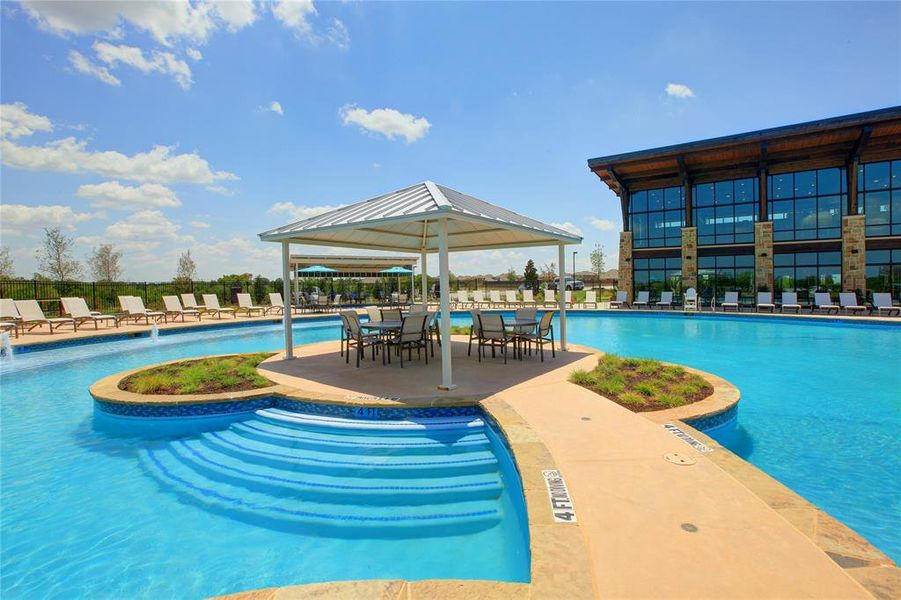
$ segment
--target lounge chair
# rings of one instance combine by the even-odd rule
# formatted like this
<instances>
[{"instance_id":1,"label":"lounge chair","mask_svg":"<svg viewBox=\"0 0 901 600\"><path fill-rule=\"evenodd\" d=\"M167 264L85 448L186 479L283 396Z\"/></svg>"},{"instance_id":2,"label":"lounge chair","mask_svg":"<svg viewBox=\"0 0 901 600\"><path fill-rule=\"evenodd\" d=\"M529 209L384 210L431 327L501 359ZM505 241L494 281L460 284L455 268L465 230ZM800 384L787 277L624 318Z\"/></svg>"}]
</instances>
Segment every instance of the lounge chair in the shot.
<instances>
[{"instance_id":1,"label":"lounge chair","mask_svg":"<svg viewBox=\"0 0 901 600\"><path fill-rule=\"evenodd\" d=\"M46 318L37 300L31 300L19 300L15 301L15 307L21 317L23 330L25 327L29 331L45 324L49 326L51 334L57 329L65 325L69 325L73 326L73 330L77 332L77 323L73 318L69 317Z\"/></svg>"},{"instance_id":2,"label":"lounge chair","mask_svg":"<svg viewBox=\"0 0 901 600\"><path fill-rule=\"evenodd\" d=\"M698 311L699 306L697 292L695 288L692 287L687 289L684 295L683 300L683 311Z\"/></svg>"},{"instance_id":3,"label":"lounge chair","mask_svg":"<svg viewBox=\"0 0 901 600\"><path fill-rule=\"evenodd\" d=\"M781 299L781 312L784 313L788 310L793 310L797 313L800 313L801 306L798 301L796 292L783 292Z\"/></svg>"},{"instance_id":4,"label":"lounge chair","mask_svg":"<svg viewBox=\"0 0 901 600\"><path fill-rule=\"evenodd\" d=\"M858 304L857 297L854 292L841 292L839 295L839 301L842 309L852 314L867 312L869 309L865 306Z\"/></svg>"},{"instance_id":5,"label":"lounge chair","mask_svg":"<svg viewBox=\"0 0 901 600\"><path fill-rule=\"evenodd\" d=\"M590 304L596 309L598 305L597 300L597 295L596 291L592 290L586 292L585 298L582 304L583 308Z\"/></svg>"},{"instance_id":6,"label":"lounge chair","mask_svg":"<svg viewBox=\"0 0 901 600\"><path fill-rule=\"evenodd\" d=\"M0 333L12 331L16 338L20 337L19 336L19 327L15 322L11 321L0 321Z\"/></svg>"},{"instance_id":7,"label":"lounge chair","mask_svg":"<svg viewBox=\"0 0 901 600\"><path fill-rule=\"evenodd\" d=\"M893 305L891 295L890 293L873 293L873 307L880 316L884 313L888 316L896 316L901 315L901 307L895 306Z\"/></svg>"},{"instance_id":8,"label":"lounge chair","mask_svg":"<svg viewBox=\"0 0 901 600\"><path fill-rule=\"evenodd\" d=\"M553 313L549 312L545 312L539 322L536 332L521 337L527 344L530 355L531 355L531 344L536 344L539 348L542 363L544 360L544 345L550 344L552 357L555 357L553 327L552 323Z\"/></svg>"},{"instance_id":9,"label":"lounge chair","mask_svg":"<svg viewBox=\"0 0 901 600\"><path fill-rule=\"evenodd\" d=\"M465 290L457 290L457 301L456 303L459 308L463 308L471 303L468 296L468 292Z\"/></svg>"},{"instance_id":10,"label":"lounge chair","mask_svg":"<svg viewBox=\"0 0 901 600\"><path fill-rule=\"evenodd\" d=\"M480 290L478 290L473 292L472 306L476 308L480 308L484 305L489 304L485 301L483 292Z\"/></svg>"},{"instance_id":11,"label":"lounge chair","mask_svg":"<svg viewBox=\"0 0 901 600\"><path fill-rule=\"evenodd\" d=\"M252 317L254 312L259 312L261 316L266 315L268 312L269 308L264 306L258 306L254 305L250 293L237 293L238 307L235 312L245 312L250 317Z\"/></svg>"},{"instance_id":12,"label":"lounge chair","mask_svg":"<svg viewBox=\"0 0 901 600\"><path fill-rule=\"evenodd\" d=\"M503 316L499 314L487 313L478 315L480 326L480 337L478 347L479 362L483 355L483 350L486 346L491 348L493 359L496 355L496 349L501 349L504 359L504 363L507 364L507 346L513 345L515 354L517 337L507 330L505 326Z\"/></svg>"},{"instance_id":13,"label":"lounge chair","mask_svg":"<svg viewBox=\"0 0 901 600\"><path fill-rule=\"evenodd\" d=\"M517 297L517 292L513 290L507 290L505 294L505 302L508 307L515 306L519 304Z\"/></svg>"},{"instance_id":14,"label":"lounge chair","mask_svg":"<svg viewBox=\"0 0 901 600\"><path fill-rule=\"evenodd\" d=\"M22 319L16 307L14 299L8 298L2 298L0 301L0 322L5 323L13 323L16 331L16 337L18 337L19 330L22 329Z\"/></svg>"},{"instance_id":15,"label":"lounge chair","mask_svg":"<svg viewBox=\"0 0 901 600\"><path fill-rule=\"evenodd\" d=\"M76 321L76 326L87 322L94 322L95 329L99 329L98 322L112 320L117 328L119 325L119 319L113 315L105 315L90 310L85 300L79 297L66 297L61 299L66 313Z\"/></svg>"},{"instance_id":16,"label":"lounge chair","mask_svg":"<svg viewBox=\"0 0 901 600\"><path fill-rule=\"evenodd\" d=\"M276 292L274 293L269 293L268 296L270 305L269 306L269 312L276 314L285 315L285 306L282 297L281 293ZM292 306L292 314L295 307Z\"/></svg>"},{"instance_id":17,"label":"lounge chair","mask_svg":"<svg viewBox=\"0 0 901 600\"><path fill-rule=\"evenodd\" d=\"M525 289L522 293L523 297L522 304L525 305L530 305L534 306L538 304L535 302L533 290L529 289Z\"/></svg>"},{"instance_id":18,"label":"lounge chair","mask_svg":"<svg viewBox=\"0 0 901 600\"><path fill-rule=\"evenodd\" d=\"M734 309L737 313L739 310L739 293L736 291L726 291L725 294L724 300L720 305L723 312L725 312L730 309Z\"/></svg>"},{"instance_id":19,"label":"lounge chair","mask_svg":"<svg viewBox=\"0 0 901 600\"><path fill-rule=\"evenodd\" d=\"M812 313L815 310L822 310L829 314L834 313L838 313L840 306L833 304L829 292L816 292L814 295L814 308L810 309Z\"/></svg>"},{"instance_id":20,"label":"lounge chair","mask_svg":"<svg viewBox=\"0 0 901 600\"><path fill-rule=\"evenodd\" d=\"M573 292L570 290L565 290L564 293L564 301L565 305L571 308L573 307L573 297L572 299Z\"/></svg>"},{"instance_id":21,"label":"lounge chair","mask_svg":"<svg viewBox=\"0 0 901 600\"><path fill-rule=\"evenodd\" d=\"M332 301L332 306L334 310L339 310L342 304L342 295L337 293ZM406 304L406 295L401 295L401 300L402 298L401 304Z\"/></svg>"},{"instance_id":22,"label":"lounge chair","mask_svg":"<svg viewBox=\"0 0 901 600\"><path fill-rule=\"evenodd\" d=\"M672 291L665 291L661 293L660 300L656 302L656 307L659 308L667 307L671 310L672 309L673 295Z\"/></svg>"},{"instance_id":23,"label":"lounge chair","mask_svg":"<svg viewBox=\"0 0 901 600\"><path fill-rule=\"evenodd\" d=\"M624 306L629 307L627 291L616 291L616 299L610 302L610 308L623 308Z\"/></svg>"},{"instance_id":24,"label":"lounge chair","mask_svg":"<svg viewBox=\"0 0 901 600\"><path fill-rule=\"evenodd\" d=\"M192 309L196 310L201 314L207 311L205 304L198 304L195 297L195 293L181 293L181 303L185 309Z\"/></svg>"},{"instance_id":25,"label":"lounge chair","mask_svg":"<svg viewBox=\"0 0 901 600\"><path fill-rule=\"evenodd\" d=\"M149 310L144 305L142 297L132 296L127 297L128 315L129 318L135 318L136 322L143 318L146 324L150 325L150 318L156 322L162 321L168 322L166 312Z\"/></svg>"},{"instance_id":26,"label":"lounge chair","mask_svg":"<svg viewBox=\"0 0 901 600\"><path fill-rule=\"evenodd\" d=\"M490 306L497 307L504 306L504 303L500 295L500 291L496 290L489 291L490 301Z\"/></svg>"},{"instance_id":27,"label":"lounge chair","mask_svg":"<svg viewBox=\"0 0 901 600\"><path fill-rule=\"evenodd\" d=\"M217 319L221 319L221 314L232 314L234 318L238 318L235 309L228 307L220 307L217 295L213 294L203 294L202 296L205 307L205 312L208 312L214 315Z\"/></svg>"},{"instance_id":28,"label":"lounge chair","mask_svg":"<svg viewBox=\"0 0 901 600\"><path fill-rule=\"evenodd\" d=\"M178 296L172 295L167 295L162 297L165 309L166 317L172 316L176 318L180 316L183 323L186 315L196 317L198 321L201 320L201 314L198 309L188 308L183 308L179 300Z\"/></svg>"},{"instance_id":29,"label":"lounge chair","mask_svg":"<svg viewBox=\"0 0 901 600\"><path fill-rule=\"evenodd\" d=\"M544 306L546 307L548 306L553 307L557 306L555 295L555 291L551 289L544 289Z\"/></svg>"},{"instance_id":30,"label":"lounge chair","mask_svg":"<svg viewBox=\"0 0 901 600\"><path fill-rule=\"evenodd\" d=\"M775 312L775 305L773 302L773 296L772 292L758 292L757 296L757 300L756 307L757 312L761 312L761 310L769 310L770 313Z\"/></svg>"},{"instance_id":31,"label":"lounge chair","mask_svg":"<svg viewBox=\"0 0 901 600\"><path fill-rule=\"evenodd\" d=\"M642 308L640 307L649 308L649 291L639 291L636 299L632 303L633 307Z\"/></svg>"}]
</instances>

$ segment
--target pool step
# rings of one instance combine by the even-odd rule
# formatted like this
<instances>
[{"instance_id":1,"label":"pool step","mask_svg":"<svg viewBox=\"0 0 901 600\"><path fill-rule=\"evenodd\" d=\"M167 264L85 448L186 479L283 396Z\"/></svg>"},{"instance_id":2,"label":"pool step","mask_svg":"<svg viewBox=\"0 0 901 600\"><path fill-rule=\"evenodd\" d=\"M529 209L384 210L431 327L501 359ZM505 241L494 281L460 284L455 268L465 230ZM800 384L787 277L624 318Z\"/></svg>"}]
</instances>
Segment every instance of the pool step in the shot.
<instances>
[{"instance_id":1,"label":"pool step","mask_svg":"<svg viewBox=\"0 0 901 600\"><path fill-rule=\"evenodd\" d=\"M401 506L335 504L288 496L277 496L198 476L197 472L183 462L167 446L142 449L142 457L145 468L184 500L208 510L261 525L289 531L361 537L399 534L408 537L461 534L492 527L502 518L500 504L495 500L469 500L437 505L426 504Z\"/></svg>"},{"instance_id":2,"label":"pool step","mask_svg":"<svg viewBox=\"0 0 901 600\"><path fill-rule=\"evenodd\" d=\"M168 450L183 463L205 478L280 496L292 496L341 504L359 504L374 503L393 506L427 504L441 504L461 501L500 498L503 483L497 473L451 477L436 479L354 477L352 473L342 473L338 476L307 473L255 464L249 464L242 460L228 455L208 452L203 444L195 440L183 440L169 445Z\"/></svg>"},{"instance_id":3,"label":"pool step","mask_svg":"<svg viewBox=\"0 0 901 600\"><path fill-rule=\"evenodd\" d=\"M276 408L268 408L256 411L255 415L262 420L290 427L307 428L311 427L324 428L332 431L345 429L356 430L369 430L385 432L405 432L471 430L483 428L485 424L482 418L473 415L467 416L432 417L404 420L382 420L356 419L299 413Z\"/></svg>"}]
</instances>

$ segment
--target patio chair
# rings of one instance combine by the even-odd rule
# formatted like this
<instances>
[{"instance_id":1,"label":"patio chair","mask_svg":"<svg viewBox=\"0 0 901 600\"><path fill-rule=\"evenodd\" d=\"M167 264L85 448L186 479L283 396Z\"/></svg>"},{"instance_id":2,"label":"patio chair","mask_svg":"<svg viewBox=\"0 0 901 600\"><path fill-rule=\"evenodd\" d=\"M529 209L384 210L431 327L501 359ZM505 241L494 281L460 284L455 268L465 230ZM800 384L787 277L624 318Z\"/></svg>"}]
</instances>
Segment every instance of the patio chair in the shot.
<instances>
[{"instance_id":1,"label":"patio chair","mask_svg":"<svg viewBox=\"0 0 901 600\"><path fill-rule=\"evenodd\" d=\"M356 367L359 368L361 357L364 354L367 347L371 348L372 358L374 362L376 353L382 342L381 337L377 334L367 334L363 333L360 325L359 316L354 310L346 310L339 313L342 320L342 336L341 345L342 355L345 355L345 362L349 365L349 359L352 348L356 348ZM345 342L346 344L346 355L344 354Z\"/></svg>"},{"instance_id":2,"label":"patio chair","mask_svg":"<svg viewBox=\"0 0 901 600\"><path fill-rule=\"evenodd\" d=\"M832 303L831 297L828 292L815 292L814 297L814 306L811 310L811 314L815 310L820 310L824 311L828 314L839 312L839 306Z\"/></svg>"},{"instance_id":3,"label":"patio chair","mask_svg":"<svg viewBox=\"0 0 901 600\"><path fill-rule=\"evenodd\" d=\"M524 307L515 309L515 320L537 320L537 308L531 307ZM528 326L523 325L513 327L513 333L520 335L524 335L533 333L535 329L535 325Z\"/></svg>"},{"instance_id":4,"label":"patio chair","mask_svg":"<svg viewBox=\"0 0 901 600\"><path fill-rule=\"evenodd\" d=\"M161 311L155 311L147 309L144 305L142 298L137 296L129 296L127 301L129 318L135 318L137 323L143 317L146 324L150 325L150 318L157 322L161 320L168 322L166 313Z\"/></svg>"},{"instance_id":5,"label":"patio chair","mask_svg":"<svg viewBox=\"0 0 901 600\"><path fill-rule=\"evenodd\" d=\"M235 312L245 312L248 317L252 317L254 312L259 312L262 317L268 313L268 307L254 305L250 293L237 293L238 307Z\"/></svg>"},{"instance_id":6,"label":"patio chair","mask_svg":"<svg viewBox=\"0 0 901 600\"><path fill-rule=\"evenodd\" d=\"M531 355L531 344L537 345L540 353L541 361L544 362L544 345L550 344L552 353L552 357L555 357L554 341L553 326L552 322L553 316L553 312L545 312L542 316L534 333L522 336L527 346L529 354Z\"/></svg>"},{"instance_id":7,"label":"patio chair","mask_svg":"<svg viewBox=\"0 0 901 600\"><path fill-rule=\"evenodd\" d=\"M471 357L471 348L473 339L477 340L477 352L481 337L480 320L479 321L480 309L474 308L470 310L472 322L470 329L467 355Z\"/></svg>"},{"instance_id":8,"label":"patio chair","mask_svg":"<svg viewBox=\"0 0 901 600\"><path fill-rule=\"evenodd\" d=\"M9 298L2 298L0 301L0 323L13 323L16 331L16 337L18 337L19 329L22 329L22 319L16 307L14 299Z\"/></svg>"},{"instance_id":9,"label":"patio chair","mask_svg":"<svg viewBox=\"0 0 901 600\"><path fill-rule=\"evenodd\" d=\"M195 297L195 293L181 293L181 303L185 309L192 309L196 310L201 314L207 312L205 304L198 304Z\"/></svg>"},{"instance_id":10,"label":"patio chair","mask_svg":"<svg viewBox=\"0 0 901 600\"><path fill-rule=\"evenodd\" d=\"M589 304L596 308L598 307L597 296L597 292L593 290L585 292L585 298L582 304L583 308L587 307Z\"/></svg>"},{"instance_id":11,"label":"patio chair","mask_svg":"<svg viewBox=\"0 0 901 600\"><path fill-rule=\"evenodd\" d=\"M468 292L465 290L457 290L457 301L456 303L459 308L465 308L466 305L471 304L468 296Z\"/></svg>"},{"instance_id":12,"label":"patio chair","mask_svg":"<svg viewBox=\"0 0 901 600\"><path fill-rule=\"evenodd\" d=\"M879 315L885 313L889 316L896 316L901 315L901 307L894 306L892 302L891 293L873 293L873 306Z\"/></svg>"},{"instance_id":13,"label":"patio chair","mask_svg":"<svg viewBox=\"0 0 901 600\"><path fill-rule=\"evenodd\" d=\"M687 289L684 296L683 301L683 311L697 311L699 307L698 302L698 298L696 289L692 287Z\"/></svg>"},{"instance_id":14,"label":"patio chair","mask_svg":"<svg viewBox=\"0 0 901 600\"><path fill-rule=\"evenodd\" d=\"M489 303L484 300L484 293L480 290L475 290L473 293L472 307L479 308Z\"/></svg>"},{"instance_id":15,"label":"patio chair","mask_svg":"<svg viewBox=\"0 0 901 600\"><path fill-rule=\"evenodd\" d=\"M775 312L775 305L773 302L773 296L772 292L758 292L757 296L757 300L756 307L757 312L761 312L761 310L769 310L770 313Z\"/></svg>"},{"instance_id":16,"label":"patio chair","mask_svg":"<svg viewBox=\"0 0 901 600\"><path fill-rule=\"evenodd\" d=\"M735 291L726 291L725 294L724 300L721 304L721 308L724 313L729 309L733 309L737 312L739 312L739 292Z\"/></svg>"},{"instance_id":17,"label":"patio chair","mask_svg":"<svg viewBox=\"0 0 901 600\"><path fill-rule=\"evenodd\" d=\"M507 347L513 344L515 356L517 337L507 330L505 326L503 316L499 314L487 313L483 314L479 314L480 328L480 336L478 347L479 363L483 355L483 350L486 346L491 348L492 358L496 357L496 349L500 348L504 358L504 364L507 364Z\"/></svg>"},{"instance_id":18,"label":"patio chair","mask_svg":"<svg viewBox=\"0 0 901 600\"><path fill-rule=\"evenodd\" d=\"M544 289L544 306L546 307L548 306L553 307L557 306L555 291L551 289Z\"/></svg>"},{"instance_id":19,"label":"patio chair","mask_svg":"<svg viewBox=\"0 0 901 600\"><path fill-rule=\"evenodd\" d=\"M105 315L90 310L85 300L79 297L64 297L61 301L67 314L74 319L77 326L86 322L94 322L95 329L99 329L98 322L103 321L113 321L117 328L119 325L119 319L113 315Z\"/></svg>"},{"instance_id":20,"label":"patio chair","mask_svg":"<svg viewBox=\"0 0 901 600\"><path fill-rule=\"evenodd\" d=\"M665 307L672 309L673 299L673 295L672 291L662 291L661 294L660 300L655 304L658 309Z\"/></svg>"},{"instance_id":21,"label":"patio chair","mask_svg":"<svg viewBox=\"0 0 901 600\"><path fill-rule=\"evenodd\" d=\"M172 295L162 296L164 304L166 316L173 316L177 319L180 315L182 322L185 322L185 315L196 317L198 320L201 320L201 315L199 309L187 308L188 309L183 308L179 300L178 296Z\"/></svg>"},{"instance_id":22,"label":"patio chair","mask_svg":"<svg viewBox=\"0 0 901 600\"><path fill-rule=\"evenodd\" d=\"M628 296L626 291L616 291L616 299L610 302L610 308L621 308L630 306L628 302Z\"/></svg>"},{"instance_id":23,"label":"patio chair","mask_svg":"<svg viewBox=\"0 0 901 600\"><path fill-rule=\"evenodd\" d=\"M381 321L395 321L399 322L402 321L403 317L401 309L397 308L390 308L386 309L381 309Z\"/></svg>"},{"instance_id":24,"label":"patio chair","mask_svg":"<svg viewBox=\"0 0 901 600\"><path fill-rule=\"evenodd\" d=\"M519 304L517 297L517 292L513 290L507 290L505 293L505 302L508 307L515 306Z\"/></svg>"},{"instance_id":25,"label":"patio chair","mask_svg":"<svg viewBox=\"0 0 901 600\"><path fill-rule=\"evenodd\" d=\"M427 334L425 330L425 325L429 314L418 313L409 315L401 320L400 330L389 334L381 340L384 346L383 365L386 358L390 365L390 350L393 346L399 354L402 369L404 364L403 351L408 350L408 360L412 360L412 350L417 349L418 356L422 356L425 349L425 363L428 364Z\"/></svg>"},{"instance_id":26,"label":"patio chair","mask_svg":"<svg viewBox=\"0 0 901 600\"><path fill-rule=\"evenodd\" d=\"M649 308L650 303L649 296L649 291L645 290L646 291L639 291L637 298L633 301L632 306L639 308Z\"/></svg>"},{"instance_id":27,"label":"patio chair","mask_svg":"<svg viewBox=\"0 0 901 600\"><path fill-rule=\"evenodd\" d=\"M369 322L373 322L373 323L382 321L382 311L377 307L373 306L369 306L364 310L366 310Z\"/></svg>"},{"instance_id":28,"label":"patio chair","mask_svg":"<svg viewBox=\"0 0 901 600\"><path fill-rule=\"evenodd\" d=\"M205 312L208 312L214 315L217 319L221 319L223 314L232 314L234 318L238 318L235 309L230 307L221 307L218 300L218 296L214 294L203 294L202 296L205 307Z\"/></svg>"},{"instance_id":29,"label":"patio chair","mask_svg":"<svg viewBox=\"0 0 901 600\"><path fill-rule=\"evenodd\" d=\"M857 298L856 293L852 292L841 292L839 295L839 302L842 309L853 315L854 314L870 311L867 307L859 304Z\"/></svg>"},{"instance_id":30,"label":"patio chair","mask_svg":"<svg viewBox=\"0 0 901 600\"><path fill-rule=\"evenodd\" d=\"M425 326L425 331L432 357L434 357L434 343L436 339L440 348L441 343L441 333L437 318L437 311L426 311L428 316Z\"/></svg>"},{"instance_id":31,"label":"patio chair","mask_svg":"<svg viewBox=\"0 0 901 600\"><path fill-rule=\"evenodd\" d=\"M535 299L534 294L532 289L524 289L522 293L523 297L522 304L525 305L529 305L536 306L537 304Z\"/></svg>"},{"instance_id":32,"label":"patio chair","mask_svg":"<svg viewBox=\"0 0 901 600\"><path fill-rule=\"evenodd\" d=\"M22 320L21 323L24 332L26 326L28 331L46 324L49 326L51 334L57 329L65 325L73 325L73 331L77 331L77 323L73 318L69 317L46 318L37 300L15 300L15 307Z\"/></svg>"},{"instance_id":33,"label":"patio chair","mask_svg":"<svg viewBox=\"0 0 901 600\"><path fill-rule=\"evenodd\" d=\"M793 310L797 313L800 313L801 306L798 302L797 296L797 292L783 292L781 298L781 312L784 313L788 310Z\"/></svg>"}]
</instances>

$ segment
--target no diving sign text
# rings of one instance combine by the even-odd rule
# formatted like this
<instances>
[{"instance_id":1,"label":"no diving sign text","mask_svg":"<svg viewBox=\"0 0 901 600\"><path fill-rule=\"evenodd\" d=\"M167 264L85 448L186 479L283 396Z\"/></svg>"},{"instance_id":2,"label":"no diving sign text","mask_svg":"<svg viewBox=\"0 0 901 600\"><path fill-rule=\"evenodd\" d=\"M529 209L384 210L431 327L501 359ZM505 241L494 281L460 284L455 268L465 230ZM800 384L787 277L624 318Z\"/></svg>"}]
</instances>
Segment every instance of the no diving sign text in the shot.
<instances>
[{"instance_id":1,"label":"no diving sign text","mask_svg":"<svg viewBox=\"0 0 901 600\"><path fill-rule=\"evenodd\" d=\"M568 491L566 484L562 476L558 470L543 470L542 474L545 480L552 510L555 522L560 523L573 523L577 522L576 516L571 498Z\"/></svg>"}]
</instances>

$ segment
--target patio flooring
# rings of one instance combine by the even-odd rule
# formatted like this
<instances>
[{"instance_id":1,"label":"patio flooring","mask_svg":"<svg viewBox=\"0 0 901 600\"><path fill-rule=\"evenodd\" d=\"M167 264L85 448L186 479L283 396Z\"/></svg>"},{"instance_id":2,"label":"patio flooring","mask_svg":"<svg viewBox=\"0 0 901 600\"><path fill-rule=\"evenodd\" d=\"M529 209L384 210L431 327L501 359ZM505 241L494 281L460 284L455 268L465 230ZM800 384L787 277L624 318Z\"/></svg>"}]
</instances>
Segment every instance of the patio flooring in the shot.
<instances>
[{"instance_id":1,"label":"patio flooring","mask_svg":"<svg viewBox=\"0 0 901 600\"><path fill-rule=\"evenodd\" d=\"M428 365L416 359L401 369L397 361L387 368L367 358L359 370L339 356L336 341L296 347L298 359L287 361L277 356L260 366L264 374L278 383L291 386L311 398L346 402L357 400L373 405L446 405L481 400L486 404L501 401L513 409L550 451L567 481L589 556L588 562L595 589L602 598L867 598L871 595L796 527L706 455L699 453L655 423L566 380L571 370L593 365L593 350L576 346L542 363L534 357L522 361L496 358L479 363L475 355L467 357L465 338L453 342L455 391L439 392L440 352ZM520 466L530 510L548 511L548 527L567 527L550 521L548 498L535 502L535 494L547 494L535 482L541 480L540 468ZM676 465L664 459L664 455L675 452L695 459L692 465Z\"/></svg>"}]
</instances>

